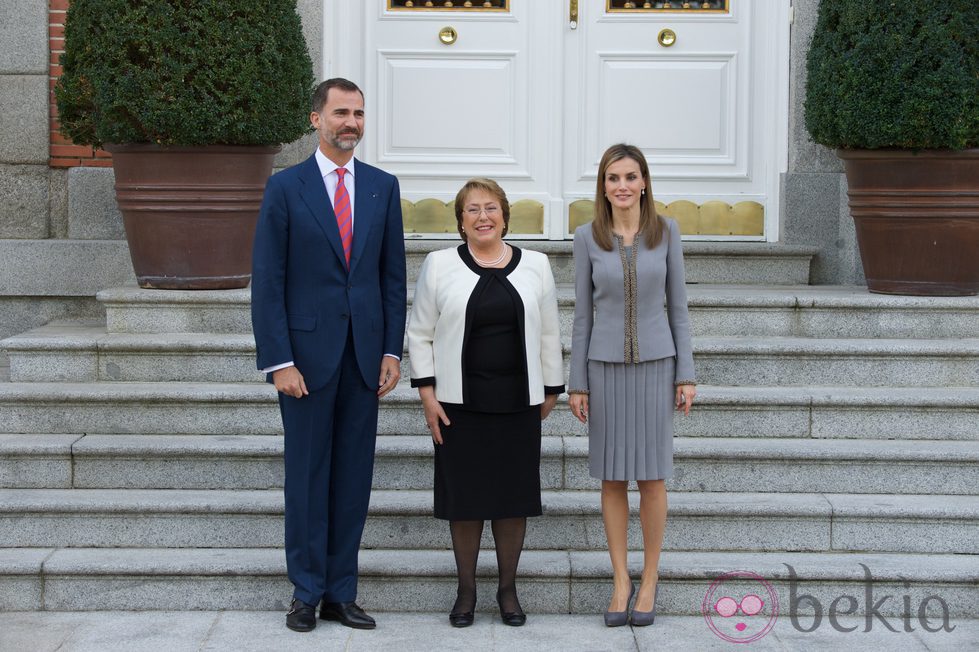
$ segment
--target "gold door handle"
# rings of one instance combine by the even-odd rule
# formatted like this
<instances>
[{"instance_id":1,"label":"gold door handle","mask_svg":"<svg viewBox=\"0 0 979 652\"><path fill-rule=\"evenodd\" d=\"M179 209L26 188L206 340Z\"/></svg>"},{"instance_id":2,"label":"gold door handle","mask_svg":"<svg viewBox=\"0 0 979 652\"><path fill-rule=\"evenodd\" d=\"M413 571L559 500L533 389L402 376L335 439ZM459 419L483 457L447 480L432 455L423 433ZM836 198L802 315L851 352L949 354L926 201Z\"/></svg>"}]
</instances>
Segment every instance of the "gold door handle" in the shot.
<instances>
[{"instance_id":1,"label":"gold door handle","mask_svg":"<svg viewBox=\"0 0 979 652\"><path fill-rule=\"evenodd\" d=\"M438 34L439 41L445 45L451 45L456 42L458 35L455 29L449 25L441 29Z\"/></svg>"},{"instance_id":2,"label":"gold door handle","mask_svg":"<svg viewBox=\"0 0 979 652\"><path fill-rule=\"evenodd\" d=\"M579 6L578 0L569 0L569 26L571 30L575 30L578 25L579 10Z\"/></svg>"},{"instance_id":3,"label":"gold door handle","mask_svg":"<svg viewBox=\"0 0 979 652\"><path fill-rule=\"evenodd\" d=\"M665 47L669 47L675 44L677 37L676 33L671 29L666 28L660 31L657 37L657 39L661 46Z\"/></svg>"}]
</instances>

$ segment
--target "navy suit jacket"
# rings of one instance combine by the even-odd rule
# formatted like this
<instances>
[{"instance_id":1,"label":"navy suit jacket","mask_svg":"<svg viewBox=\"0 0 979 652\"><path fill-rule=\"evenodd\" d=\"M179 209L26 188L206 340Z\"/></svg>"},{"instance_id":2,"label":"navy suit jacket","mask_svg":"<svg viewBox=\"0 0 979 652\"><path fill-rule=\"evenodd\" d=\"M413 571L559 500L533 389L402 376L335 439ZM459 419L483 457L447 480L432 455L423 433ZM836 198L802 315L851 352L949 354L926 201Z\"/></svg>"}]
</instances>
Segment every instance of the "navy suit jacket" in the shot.
<instances>
[{"instance_id":1,"label":"navy suit jacket","mask_svg":"<svg viewBox=\"0 0 979 652\"><path fill-rule=\"evenodd\" d=\"M257 349L257 366L260 370L293 360L310 392L324 387L337 372L351 326L358 365L367 385L376 388L383 354L402 355L406 314L406 267L399 185L395 176L355 159L355 180L354 229L350 264L348 272L334 211L313 155L304 162L273 175L267 184L254 238L252 288L252 320Z\"/></svg>"}]
</instances>

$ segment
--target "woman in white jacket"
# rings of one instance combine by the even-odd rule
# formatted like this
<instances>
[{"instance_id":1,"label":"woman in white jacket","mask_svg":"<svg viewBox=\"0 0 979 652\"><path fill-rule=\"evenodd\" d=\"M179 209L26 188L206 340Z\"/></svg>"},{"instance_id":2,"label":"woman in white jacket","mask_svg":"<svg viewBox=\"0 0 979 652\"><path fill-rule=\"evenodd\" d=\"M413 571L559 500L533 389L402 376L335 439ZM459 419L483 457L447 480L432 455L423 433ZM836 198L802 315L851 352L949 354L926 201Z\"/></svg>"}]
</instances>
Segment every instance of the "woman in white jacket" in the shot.
<instances>
[{"instance_id":1,"label":"woman in white jacket","mask_svg":"<svg viewBox=\"0 0 979 652\"><path fill-rule=\"evenodd\" d=\"M419 274L408 329L411 386L418 388L435 447L434 517L449 520L458 578L457 598L449 616L451 625L462 628L473 624L476 599L475 572L484 520L491 520L499 569L497 600L504 624L519 626L527 620L516 595L515 578L528 517L542 514L539 475L542 420L548 416L564 386L557 303L553 278L546 255L504 244L510 212L505 193L494 180L473 178L458 192L454 208L463 245L429 253Z\"/></svg>"}]
</instances>

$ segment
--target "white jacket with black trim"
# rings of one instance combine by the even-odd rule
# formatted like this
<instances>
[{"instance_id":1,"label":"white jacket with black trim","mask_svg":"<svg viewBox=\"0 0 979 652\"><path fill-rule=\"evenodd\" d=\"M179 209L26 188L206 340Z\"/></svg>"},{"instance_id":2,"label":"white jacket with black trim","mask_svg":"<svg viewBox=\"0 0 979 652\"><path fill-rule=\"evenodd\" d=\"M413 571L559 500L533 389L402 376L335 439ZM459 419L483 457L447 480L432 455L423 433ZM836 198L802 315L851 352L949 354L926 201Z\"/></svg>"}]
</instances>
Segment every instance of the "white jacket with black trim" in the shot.
<instances>
[{"instance_id":1,"label":"white jacket with black trim","mask_svg":"<svg viewBox=\"0 0 979 652\"><path fill-rule=\"evenodd\" d=\"M463 368L462 350L466 337L466 313L471 296L481 278L465 245L429 253L421 268L417 282L407 332L411 387L435 385L438 401L464 405ZM523 302L523 333L526 355L529 401L527 406L541 404L546 394L558 394L564 391L562 354L557 301L553 277L547 257L539 252L512 248L517 263L506 277Z\"/></svg>"}]
</instances>

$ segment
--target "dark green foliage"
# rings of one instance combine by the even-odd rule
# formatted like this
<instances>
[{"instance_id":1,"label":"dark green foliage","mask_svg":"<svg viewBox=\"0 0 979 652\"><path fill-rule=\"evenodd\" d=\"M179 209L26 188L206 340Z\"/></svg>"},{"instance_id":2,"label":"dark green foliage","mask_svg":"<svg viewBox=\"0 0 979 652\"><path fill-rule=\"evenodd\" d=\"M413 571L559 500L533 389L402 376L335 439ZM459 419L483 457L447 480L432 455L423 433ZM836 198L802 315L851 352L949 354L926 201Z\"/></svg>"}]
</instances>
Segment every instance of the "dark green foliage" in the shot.
<instances>
[{"instance_id":1,"label":"dark green foliage","mask_svg":"<svg viewBox=\"0 0 979 652\"><path fill-rule=\"evenodd\" d=\"M66 18L63 72L55 90L62 130L75 144L154 143L165 145L270 145L294 141L309 130L309 102L314 80L295 0L72 0Z\"/></svg>"},{"instance_id":2,"label":"dark green foliage","mask_svg":"<svg viewBox=\"0 0 979 652\"><path fill-rule=\"evenodd\" d=\"M830 147L869 149L891 147L910 149L933 148L960 149L979 146L979 5L973 0L822 0L807 62L808 84L805 111L806 126L815 141Z\"/></svg>"}]
</instances>

